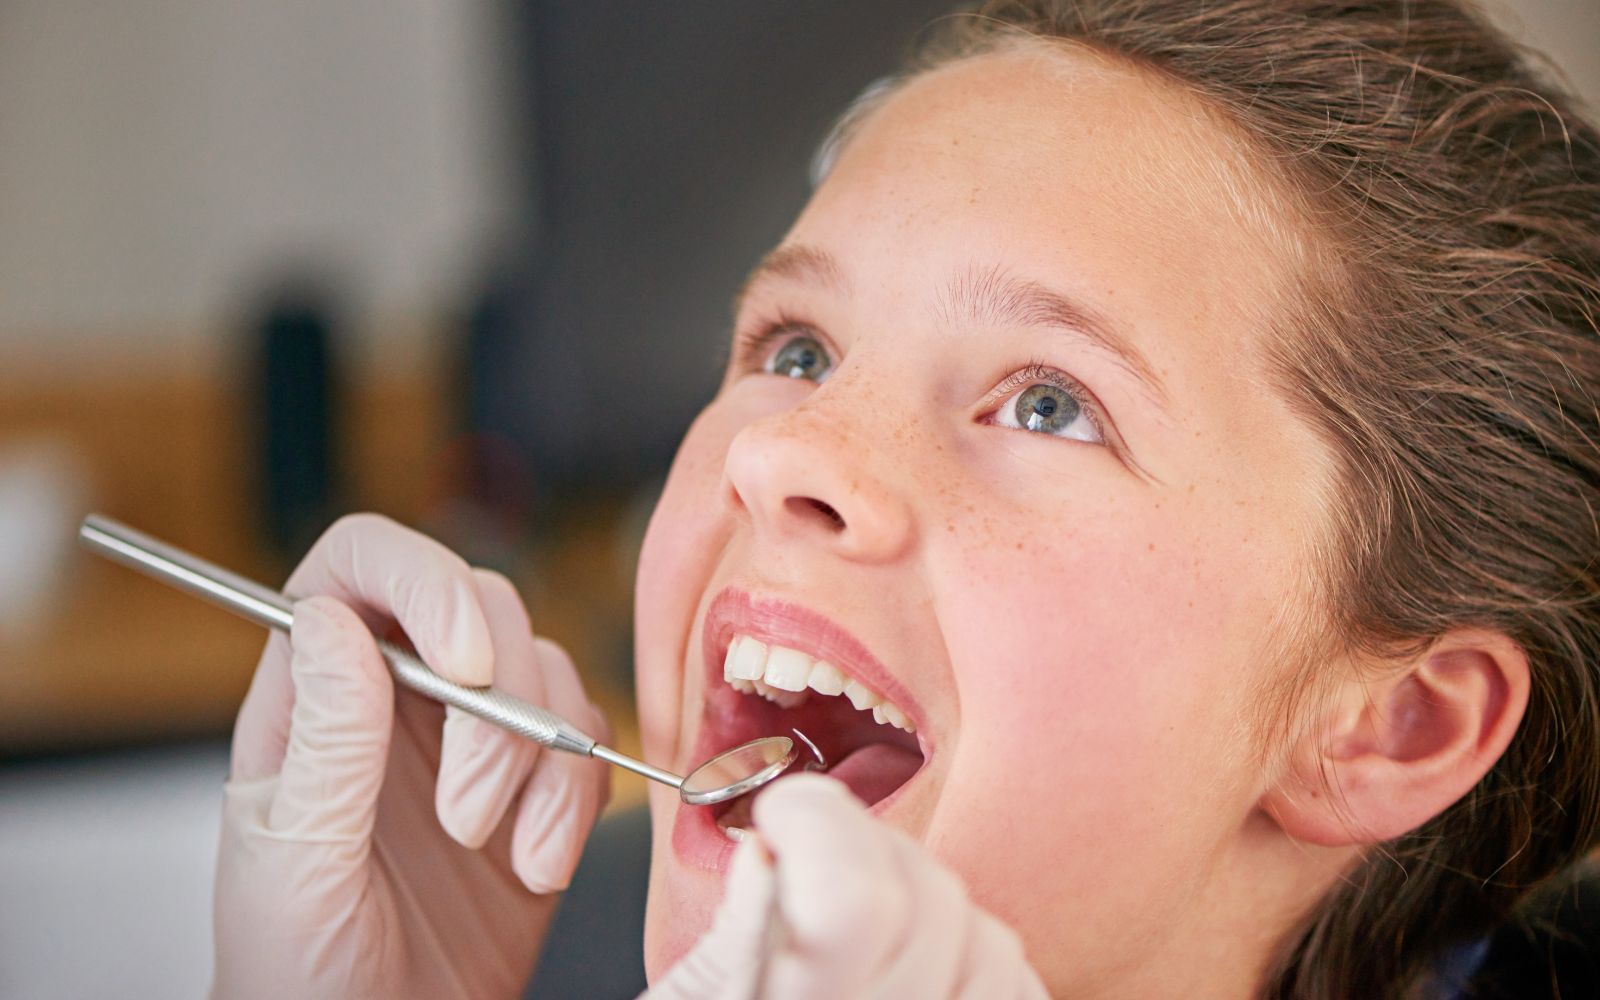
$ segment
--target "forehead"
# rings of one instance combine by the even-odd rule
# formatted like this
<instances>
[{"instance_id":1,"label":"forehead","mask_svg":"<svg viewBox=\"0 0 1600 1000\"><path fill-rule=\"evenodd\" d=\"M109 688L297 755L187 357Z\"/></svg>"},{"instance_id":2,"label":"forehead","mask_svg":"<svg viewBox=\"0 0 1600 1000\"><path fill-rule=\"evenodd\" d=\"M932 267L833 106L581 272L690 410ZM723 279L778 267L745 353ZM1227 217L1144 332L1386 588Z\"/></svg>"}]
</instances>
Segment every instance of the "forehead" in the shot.
<instances>
[{"instance_id":1,"label":"forehead","mask_svg":"<svg viewBox=\"0 0 1600 1000\"><path fill-rule=\"evenodd\" d=\"M1011 49L959 61L913 79L859 124L797 228L844 200L849 214L911 228L937 215L963 242L991 238L1044 264L1056 264L1116 293L1183 289L1193 307L1235 307L1260 326L1272 319L1311 254L1288 187L1257 169L1240 134L1202 100L1174 82L1089 49L1061 44L1021 43ZM1152 277L1148 290L1138 279Z\"/></svg>"},{"instance_id":2,"label":"forehead","mask_svg":"<svg viewBox=\"0 0 1600 1000\"><path fill-rule=\"evenodd\" d=\"M1215 442L1214 456L1185 443L1187 464L1220 460L1246 477L1286 473L1320 451L1309 430L1265 387L1269 381L1267 344L1286 328L1291 294L1310 254L1287 187L1260 173L1240 136L1201 100L1174 82L1087 49L1030 43L953 63L913 79L860 122L786 241L831 248L860 288L872 288L885 304L911 310L949 275L978 264L999 266L1063 290L1124 327L1175 399L1171 423Z\"/></svg>"}]
</instances>

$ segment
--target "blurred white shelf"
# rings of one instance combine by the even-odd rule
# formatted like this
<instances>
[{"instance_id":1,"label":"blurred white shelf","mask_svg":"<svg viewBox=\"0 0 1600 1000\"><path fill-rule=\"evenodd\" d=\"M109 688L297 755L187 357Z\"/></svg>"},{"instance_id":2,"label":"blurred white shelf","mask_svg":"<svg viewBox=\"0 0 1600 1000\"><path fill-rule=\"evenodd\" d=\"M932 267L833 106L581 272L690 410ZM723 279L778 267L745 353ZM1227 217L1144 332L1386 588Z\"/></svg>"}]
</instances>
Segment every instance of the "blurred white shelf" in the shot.
<instances>
[{"instance_id":1,"label":"blurred white shelf","mask_svg":"<svg viewBox=\"0 0 1600 1000\"><path fill-rule=\"evenodd\" d=\"M212 967L210 905L227 749L221 743L0 767L0 999L71 1000L88 997L159 998L204 997Z\"/></svg>"}]
</instances>

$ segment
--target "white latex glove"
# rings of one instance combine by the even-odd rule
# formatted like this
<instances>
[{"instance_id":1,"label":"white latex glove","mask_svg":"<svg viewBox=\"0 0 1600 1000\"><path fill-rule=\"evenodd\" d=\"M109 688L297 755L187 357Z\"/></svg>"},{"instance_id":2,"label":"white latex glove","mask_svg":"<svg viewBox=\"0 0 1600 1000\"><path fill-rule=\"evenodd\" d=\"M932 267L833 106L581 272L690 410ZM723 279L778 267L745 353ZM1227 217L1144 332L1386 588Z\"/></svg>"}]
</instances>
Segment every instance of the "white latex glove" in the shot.
<instances>
[{"instance_id":1,"label":"white latex glove","mask_svg":"<svg viewBox=\"0 0 1600 1000\"><path fill-rule=\"evenodd\" d=\"M534 638L518 595L504 577L470 568L438 543L378 516L357 515L340 520L318 541L284 587L297 600L291 636L271 636L237 720L225 803L215 895L216 968L214 998L520 997L553 909L555 892L565 887L609 787L605 765L539 746L394 685L371 635L403 631L427 664L464 685L494 684L529 702L549 707L600 739L606 735L603 719L586 698L571 661L556 645Z\"/></svg>"},{"instance_id":2,"label":"white latex glove","mask_svg":"<svg viewBox=\"0 0 1600 1000\"><path fill-rule=\"evenodd\" d=\"M823 997L1015 1000L1048 1000L1047 990L1026 960L1018 934L971 902L959 880L902 832L874 819L839 781L816 775L797 775L779 780L757 797L753 812L758 837L750 837L736 848L723 899L708 933L640 1000L749 1000L797 1000Z\"/></svg>"}]
</instances>

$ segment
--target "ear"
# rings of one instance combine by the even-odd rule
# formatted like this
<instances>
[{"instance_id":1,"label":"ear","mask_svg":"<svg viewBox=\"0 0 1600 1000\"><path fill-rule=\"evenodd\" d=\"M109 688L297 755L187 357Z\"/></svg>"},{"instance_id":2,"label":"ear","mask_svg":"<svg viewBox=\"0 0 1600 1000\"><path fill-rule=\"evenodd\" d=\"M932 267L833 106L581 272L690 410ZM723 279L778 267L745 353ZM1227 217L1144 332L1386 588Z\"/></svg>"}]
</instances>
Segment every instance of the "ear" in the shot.
<instances>
[{"instance_id":1,"label":"ear","mask_svg":"<svg viewBox=\"0 0 1600 1000\"><path fill-rule=\"evenodd\" d=\"M1521 721L1528 699L1529 673L1526 654L1503 633L1464 628L1445 634L1420 656L1376 681L1355 679L1341 686L1321 727L1313 728L1292 752L1285 772L1261 802L1263 808L1291 838L1331 848L1382 842L1411 831L1437 815L1470 791L1502 755Z\"/></svg>"}]
</instances>

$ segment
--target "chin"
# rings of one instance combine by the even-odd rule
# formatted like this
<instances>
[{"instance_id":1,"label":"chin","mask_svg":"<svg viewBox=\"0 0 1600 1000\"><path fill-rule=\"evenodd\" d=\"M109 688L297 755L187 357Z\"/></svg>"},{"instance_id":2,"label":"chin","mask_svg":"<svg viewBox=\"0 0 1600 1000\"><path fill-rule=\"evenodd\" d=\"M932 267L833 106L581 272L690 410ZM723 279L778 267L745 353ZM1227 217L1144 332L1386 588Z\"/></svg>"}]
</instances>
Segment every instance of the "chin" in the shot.
<instances>
[{"instance_id":1,"label":"chin","mask_svg":"<svg viewBox=\"0 0 1600 1000\"><path fill-rule=\"evenodd\" d=\"M651 789L650 803L653 835L649 890L646 913L643 952L647 978L653 984L692 948L709 927L722 894L722 876L718 874L686 869L673 857L670 836L679 802L670 789Z\"/></svg>"}]
</instances>

